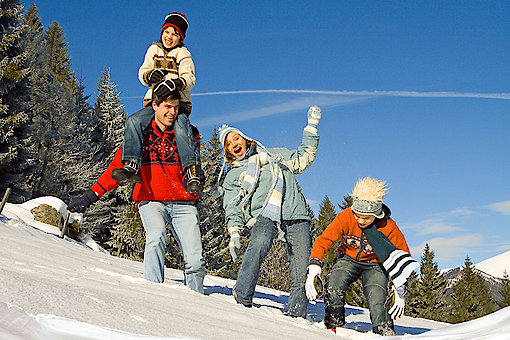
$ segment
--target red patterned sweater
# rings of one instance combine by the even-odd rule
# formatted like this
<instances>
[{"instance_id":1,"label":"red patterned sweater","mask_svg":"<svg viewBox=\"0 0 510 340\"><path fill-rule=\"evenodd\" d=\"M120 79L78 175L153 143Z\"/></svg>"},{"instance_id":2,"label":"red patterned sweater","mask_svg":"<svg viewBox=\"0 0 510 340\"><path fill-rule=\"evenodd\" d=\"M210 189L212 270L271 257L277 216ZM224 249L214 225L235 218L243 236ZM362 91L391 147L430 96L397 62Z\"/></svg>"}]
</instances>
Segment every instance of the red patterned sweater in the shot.
<instances>
[{"instance_id":1,"label":"red patterned sweater","mask_svg":"<svg viewBox=\"0 0 510 340\"><path fill-rule=\"evenodd\" d=\"M140 169L142 178L142 182L136 184L133 190L133 201L138 202L143 200L160 201L194 201L199 196L187 193L182 182L183 176L182 167L178 153L173 130L161 131L153 119L151 129L147 129L144 134L144 139L142 160ZM119 185L119 181L114 180L111 176L113 169L124 167L121 162L122 148L118 149L113 160L107 169L99 178L91 189L100 197L109 191L113 190ZM194 138L199 147L200 137L197 129L193 128Z\"/></svg>"}]
</instances>

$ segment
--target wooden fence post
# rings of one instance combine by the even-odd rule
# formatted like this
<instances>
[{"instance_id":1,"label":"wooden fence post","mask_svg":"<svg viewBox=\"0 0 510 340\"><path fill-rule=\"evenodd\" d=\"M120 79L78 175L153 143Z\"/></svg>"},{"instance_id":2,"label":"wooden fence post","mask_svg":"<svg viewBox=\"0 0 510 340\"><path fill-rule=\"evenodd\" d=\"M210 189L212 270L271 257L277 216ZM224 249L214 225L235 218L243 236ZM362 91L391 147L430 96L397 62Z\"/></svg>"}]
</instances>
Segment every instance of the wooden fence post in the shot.
<instances>
[{"instance_id":1,"label":"wooden fence post","mask_svg":"<svg viewBox=\"0 0 510 340\"><path fill-rule=\"evenodd\" d=\"M2 200L0 207L0 214L1 214L5 204L6 203L11 191L11 188L7 188L7 189Z\"/></svg>"},{"instance_id":2,"label":"wooden fence post","mask_svg":"<svg viewBox=\"0 0 510 340\"><path fill-rule=\"evenodd\" d=\"M65 238L64 237L67 231L68 227L68 222L70 217L70 213L68 212L62 226L62 228L60 236L61 238Z\"/></svg>"}]
</instances>

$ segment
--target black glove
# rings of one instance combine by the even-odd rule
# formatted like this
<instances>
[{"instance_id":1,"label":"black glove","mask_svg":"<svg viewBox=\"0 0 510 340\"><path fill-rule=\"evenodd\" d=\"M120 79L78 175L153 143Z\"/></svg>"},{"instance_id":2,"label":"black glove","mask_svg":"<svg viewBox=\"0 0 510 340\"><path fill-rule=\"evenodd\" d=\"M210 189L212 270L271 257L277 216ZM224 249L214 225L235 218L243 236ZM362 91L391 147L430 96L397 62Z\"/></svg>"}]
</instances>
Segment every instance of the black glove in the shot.
<instances>
[{"instance_id":1,"label":"black glove","mask_svg":"<svg viewBox=\"0 0 510 340\"><path fill-rule=\"evenodd\" d=\"M160 98L164 98L169 96L172 92L183 87L183 81L178 78L174 78L176 79L172 79L164 81L155 86L154 90L153 90L156 95Z\"/></svg>"},{"instance_id":2,"label":"black glove","mask_svg":"<svg viewBox=\"0 0 510 340\"><path fill-rule=\"evenodd\" d=\"M149 86L156 84L163 80L166 74L168 74L168 71L163 69L153 69L151 70L146 72L144 76L146 81Z\"/></svg>"},{"instance_id":3,"label":"black glove","mask_svg":"<svg viewBox=\"0 0 510 340\"><path fill-rule=\"evenodd\" d=\"M84 213L89 206L94 203L99 199L95 192L90 189L87 190L87 191L80 196L76 197L72 199L71 200L68 206L68 211L73 212Z\"/></svg>"}]
</instances>

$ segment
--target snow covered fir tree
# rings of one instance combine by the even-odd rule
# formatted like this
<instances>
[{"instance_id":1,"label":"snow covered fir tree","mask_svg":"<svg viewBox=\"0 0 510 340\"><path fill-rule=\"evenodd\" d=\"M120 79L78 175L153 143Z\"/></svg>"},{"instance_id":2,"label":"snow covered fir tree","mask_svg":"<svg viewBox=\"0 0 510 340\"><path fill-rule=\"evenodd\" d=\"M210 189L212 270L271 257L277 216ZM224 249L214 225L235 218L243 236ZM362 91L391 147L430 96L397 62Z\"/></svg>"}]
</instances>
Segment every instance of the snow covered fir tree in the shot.
<instances>
[{"instance_id":1,"label":"snow covered fir tree","mask_svg":"<svg viewBox=\"0 0 510 340\"><path fill-rule=\"evenodd\" d=\"M445 274L440 271L437 264L434 260L435 254L430 248L427 243L421 258L420 275L413 274L408 281L408 289L406 301L406 315L440 321L444 321L447 319L449 310L448 306L447 289L448 283Z\"/></svg>"},{"instance_id":2,"label":"snow covered fir tree","mask_svg":"<svg viewBox=\"0 0 510 340\"><path fill-rule=\"evenodd\" d=\"M8 202L18 204L42 196L55 196L66 202L90 188L107 167L122 142L126 116L120 95L107 65L103 69L93 98L73 70L64 28L55 22L44 29L35 3L25 8L19 0L0 0L0 192L13 188ZM432 248L427 243L422 254L420 271L409 278L406 302L406 316L453 323L457 323L478 318L510 305L510 280L508 273L496 283L498 294L493 294L485 278L474 268L468 256L457 276L451 278L438 268ZM236 279L243 252L249 243L249 229L242 230L241 258L233 263L228 249L229 237L225 224L225 216L218 188L222 186L218 180L223 163L223 154L216 127L210 136L202 136L201 153L204 187L197 204L207 273L230 279ZM145 234L136 205L130 199L133 184L126 182L91 206L85 215L82 230L113 255L137 261L143 261L145 241ZM263 265L260 274L259 285L289 292L291 279L285 247L276 239ZM316 239L336 217L338 209L346 209L353 203L348 195L340 204L334 203L325 194L316 217L308 205L312 223L312 240ZM169 231L165 265L174 268L183 269L183 261L176 241ZM347 304L367 307L361 284L358 280L350 288L346 295ZM321 276L325 279L338 255L336 244L327 252Z\"/></svg>"}]
</instances>

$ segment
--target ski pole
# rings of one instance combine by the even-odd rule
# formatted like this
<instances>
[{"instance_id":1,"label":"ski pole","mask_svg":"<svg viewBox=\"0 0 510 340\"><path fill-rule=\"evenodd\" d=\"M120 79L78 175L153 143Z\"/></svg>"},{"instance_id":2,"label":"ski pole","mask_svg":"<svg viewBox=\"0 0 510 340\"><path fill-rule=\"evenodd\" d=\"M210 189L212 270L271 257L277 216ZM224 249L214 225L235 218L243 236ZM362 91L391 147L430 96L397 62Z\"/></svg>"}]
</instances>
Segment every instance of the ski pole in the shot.
<instances>
[{"instance_id":1,"label":"ski pole","mask_svg":"<svg viewBox=\"0 0 510 340\"><path fill-rule=\"evenodd\" d=\"M70 217L70 213L68 212L65 219L63 223L62 230L60 236L60 238L64 238L65 235L67 231L68 227L68 222Z\"/></svg>"},{"instance_id":2,"label":"ski pole","mask_svg":"<svg viewBox=\"0 0 510 340\"><path fill-rule=\"evenodd\" d=\"M10 194L11 190L11 188L7 188L7 189L1 202L0 209L0 214L1 214L5 204Z\"/></svg>"}]
</instances>

